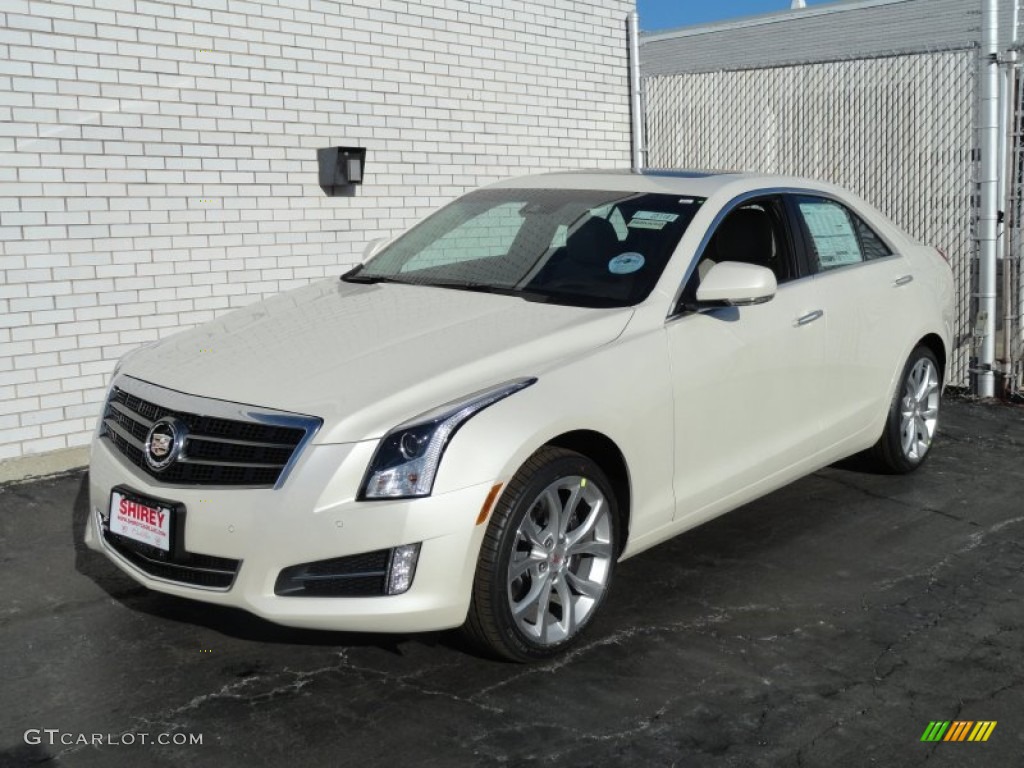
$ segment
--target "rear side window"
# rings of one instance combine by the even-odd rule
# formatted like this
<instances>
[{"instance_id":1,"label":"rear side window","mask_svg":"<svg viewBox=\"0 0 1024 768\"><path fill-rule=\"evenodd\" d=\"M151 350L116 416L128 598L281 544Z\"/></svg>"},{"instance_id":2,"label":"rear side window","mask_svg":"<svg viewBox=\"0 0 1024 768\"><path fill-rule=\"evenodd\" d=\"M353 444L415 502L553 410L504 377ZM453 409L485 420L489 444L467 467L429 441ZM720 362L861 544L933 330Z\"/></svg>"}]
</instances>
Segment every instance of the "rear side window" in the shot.
<instances>
[{"instance_id":1,"label":"rear side window","mask_svg":"<svg viewBox=\"0 0 1024 768\"><path fill-rule=\"evenodd\" d=\"M887 257L892 255L892 251L870 227L859 217L851 213L860 243L863 256L866 260L870 260Z\"/></svg>"},{"instance_id":2,"label":"rear side window","mask_svg":"<svg viewBox=\"0 0 1024 768\"><path fill-rule=\"evenodd\" d=\"M796 206L805 229L811 260L817 272L822 272L880 258L891 255L891 251L881 238L859 217L842 204L830 199L808 196L797 196Z\"/></svg>"}]
</instances>

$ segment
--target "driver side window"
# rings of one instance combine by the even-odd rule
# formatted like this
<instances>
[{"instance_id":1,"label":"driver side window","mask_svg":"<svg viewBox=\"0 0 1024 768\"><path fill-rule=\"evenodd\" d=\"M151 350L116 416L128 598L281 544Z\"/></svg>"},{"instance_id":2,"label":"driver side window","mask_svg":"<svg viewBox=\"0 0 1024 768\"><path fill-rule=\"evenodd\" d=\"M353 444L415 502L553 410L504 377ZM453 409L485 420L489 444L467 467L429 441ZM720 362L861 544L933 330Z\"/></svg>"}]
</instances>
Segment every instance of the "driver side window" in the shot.
<instances>
[{"instance_id":1,"label":"driver side window","mask_svg":"<svg viewBox=\"0 0 1024 768\"><path fill-rule=\"evenodd\" d=\"M698 262L683 292L683 301L688 304L695 303L697 290L701 281L715 264L727 261L753 264L771 269L780 285L796 277L784 205L780 197L767 197L747 201L730 211L720 223L701 254Z\"/></svg>"}]
</instances>

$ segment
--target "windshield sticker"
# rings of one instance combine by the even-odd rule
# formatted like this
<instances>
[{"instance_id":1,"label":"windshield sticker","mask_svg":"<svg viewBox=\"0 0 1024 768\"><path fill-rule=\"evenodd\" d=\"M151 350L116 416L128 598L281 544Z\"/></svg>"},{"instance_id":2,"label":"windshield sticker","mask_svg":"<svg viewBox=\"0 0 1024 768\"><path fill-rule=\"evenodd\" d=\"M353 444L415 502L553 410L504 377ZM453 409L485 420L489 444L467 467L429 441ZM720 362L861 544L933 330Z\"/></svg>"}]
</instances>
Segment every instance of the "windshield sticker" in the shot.
<instances>
[{"instance_id":1,"label":"windshield sticker","mask_svg":"<svg viewBox=\"0 0 1024 768\"><path fill-rule=\"evenodd\" d=\"M633 215L633 219L634 221L638 219L658 221L669 222L674 222L679 218L679 214L661 212L641 211L636 211Z\"/></svg>"},{"instance_id":2,"label":"windshield sticker","mask_svg":"<svg viewBox=\"0 0 1024 768\"><path fill-rule=\"evenodd\" d=\"M645 265L645 258L642 254L635 252L626 252L611 259L608 264L609 273L620 275L630 274L638 271Z\"/></svg>"},{"instance_id":3,"label":"windshield sticker","mask_svg":"<svg viewBox=\"0 0 1024 768\"><path fill-rule=\"evenodd\" d=\"M627 226L634 229L638 229L661 230L666 226L668 222L664 221L632 218Z\"/></svg>"}]
</instances>

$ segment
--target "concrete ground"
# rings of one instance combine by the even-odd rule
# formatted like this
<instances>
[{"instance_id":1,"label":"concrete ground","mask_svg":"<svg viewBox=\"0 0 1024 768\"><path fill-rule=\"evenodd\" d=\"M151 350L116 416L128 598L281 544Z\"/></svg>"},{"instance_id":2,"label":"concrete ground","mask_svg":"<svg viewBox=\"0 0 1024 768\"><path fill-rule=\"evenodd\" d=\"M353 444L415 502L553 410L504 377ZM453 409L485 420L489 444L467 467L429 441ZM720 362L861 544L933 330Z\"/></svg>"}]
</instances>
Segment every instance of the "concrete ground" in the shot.
<instances>
[{"instance_id":1,"label":"concrete ground","mask_svg":"<svg viewBox=\"0 0 1024 768\"><path fill-rule=\"evenodd\" d=\"M80 530L86 507L82 474L0 488L0 766L157 766L520 766L1004 766L1021 764L1024 742L1024 410L946 401L940 438L926 467L910 477L875 476L852 466L830 468L623 564L603 615L580 649L554 662L528 668L470 656L449 633L404 637L344 635L279 628L246 615L146 592L82 546ZM931 720L997 720L988 743L921 743L921 735ZM202 735L202 745L61 745L79 735L165 733ZM34 739L27 729L60 729Z\"/></svg>"}]
</instances>

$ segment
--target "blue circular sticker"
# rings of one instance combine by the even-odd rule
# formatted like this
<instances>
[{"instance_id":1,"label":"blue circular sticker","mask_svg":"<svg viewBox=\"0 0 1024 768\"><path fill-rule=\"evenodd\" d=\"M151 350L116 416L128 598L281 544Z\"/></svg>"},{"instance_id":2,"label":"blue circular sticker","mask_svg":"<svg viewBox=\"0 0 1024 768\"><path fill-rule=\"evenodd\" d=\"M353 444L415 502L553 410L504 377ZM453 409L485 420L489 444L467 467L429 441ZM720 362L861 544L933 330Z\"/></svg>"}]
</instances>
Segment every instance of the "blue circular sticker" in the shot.
<instances>
[{"instance_id":1,"label":"blue circular sticker","mask_svg":"<svg viewBox=\"0 0 1024 768\"><path fill-rule=\"evenodd\" d=\"M642 254L635 252L627 252L614 257L609 261L608 266L609 271L613 274L624 275L636 272L642 268L645 263L645 259Z\"/></svg>"}]
</instances>

